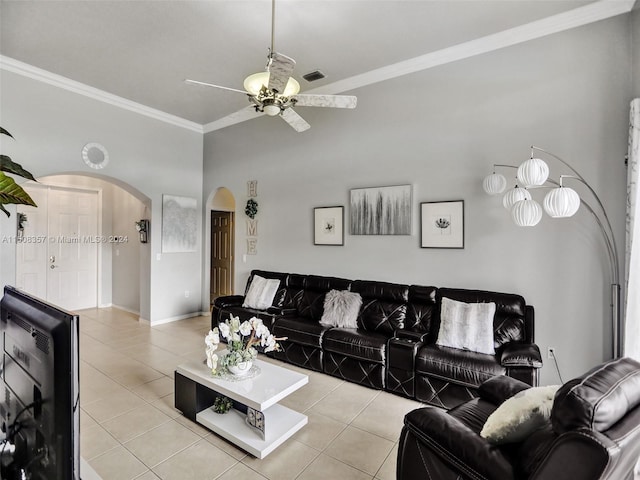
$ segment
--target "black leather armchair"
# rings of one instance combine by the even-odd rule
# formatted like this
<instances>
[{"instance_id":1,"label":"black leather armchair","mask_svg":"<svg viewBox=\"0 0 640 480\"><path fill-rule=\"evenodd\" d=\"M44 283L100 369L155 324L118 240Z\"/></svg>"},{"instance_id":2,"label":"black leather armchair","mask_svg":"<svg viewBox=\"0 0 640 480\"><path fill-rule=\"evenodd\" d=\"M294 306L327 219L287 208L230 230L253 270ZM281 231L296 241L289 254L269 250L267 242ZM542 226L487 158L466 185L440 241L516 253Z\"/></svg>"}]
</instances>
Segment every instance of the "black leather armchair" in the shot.
<instances>
[{"instance_id":1,"label":"black leather armchair","mask_svg":"<svg viewBox=\"0 0 640 480\"><path fill-rule=\"evenodd\" d=\"M575 480L632 480L634 467L640 458L640 362L627 358L610 360L562 386L555 396L550 422L547 427L538 430L522 442L498 446L491 445L479 434L487 418L503 401L529 386L519 380L504 376L495 377L481 384L478 397L447 411L432 407L417 409L406 415L398 449L397 480L435 479L444 480L507 480L511 479L546 480L570 479Z\"/></svg>"}]
</instances>

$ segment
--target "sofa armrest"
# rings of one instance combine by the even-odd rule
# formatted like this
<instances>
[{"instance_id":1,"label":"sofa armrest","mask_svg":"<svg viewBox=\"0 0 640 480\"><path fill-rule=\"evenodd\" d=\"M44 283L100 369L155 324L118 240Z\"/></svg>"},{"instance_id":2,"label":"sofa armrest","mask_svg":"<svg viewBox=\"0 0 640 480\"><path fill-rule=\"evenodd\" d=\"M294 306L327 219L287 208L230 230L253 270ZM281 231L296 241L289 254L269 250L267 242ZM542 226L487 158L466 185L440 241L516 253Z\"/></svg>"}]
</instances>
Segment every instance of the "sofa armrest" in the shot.
<instances>
[{"instance_id":1,"label":"sofa armrest","mask_svg":"<svg viewBox=\"0 0 640 480\"><path fill-rule=\"evenodd\" d=\"M407 330L401 329L397 329L394 333L394 338L413 341L414 342L423 342L427 336L427 332L418 332Z\"/></svg>"},{"instance_id":2,"label":"sofa armrest","mask_svg":"<svg viewBox=\"0 0 640 480\"><path fill-rule=\"evenodd\" d=\"M512 479L514 475L513 468L511 464L499 449L495 447L456 418L436 407L427 407L412 411L405 416L405 423L404 430L413 435L417 442L425 446L427 455L433 455L438 457L439 463L443 463L451 470L465 478L496 480ZM399 450L400 454L405 453L403 444L406 436L403 431ZM398 473L401 473L401 463L408 459L398 459L399 466ZM418 478L404 476L401 478ZM421 447L420 452L426 452Z\"/></svg>"},{"instance_id":3,"label":"sofa armrest","mask_svg":"<svg viewBox=\"0 0 640 480\"><path fill-rule=\"evenodd\" d=\"M481 384L478 390L478 393L481 398L490 402L497 406L521 391L531 387L529 384L508 376L500 375L487 380Z\"/></svg>"},{"instance_id":4,"label":"sofa armrest","mask_svg":"<svg viewBox=\"0 0 640 480\"><path fill-rule=\"evenodd\" d=\"M214 306L220 308L225 308L235 306L241 306L244 301L244 296L240 295L232 295L228 296L217 297L214 301Z\"/></svg>"},{"instance_id":5,"label":"sofa armrest","mask_svg":"<svg viewBox=\"0 0 640 480\"><path fill-rule=\"evenodd\" d=\"M298 309L294 308L289 308L277 307L273 306L266 309L267 313L274 315L281 316L291 316L296 314Z\"/></svg>"},{"instance_id":6,"label":"sofa armrest","mask_svg":"<svg viewBox=\"0 0 640 480\"><path fill-rule=\"evenodd\" d=\"M502 353L500 362L503 367L520 367L541 368L543 364L541 354L539 348L536 344L511 343L506 345Z\"/></svg>"}]
</instances>

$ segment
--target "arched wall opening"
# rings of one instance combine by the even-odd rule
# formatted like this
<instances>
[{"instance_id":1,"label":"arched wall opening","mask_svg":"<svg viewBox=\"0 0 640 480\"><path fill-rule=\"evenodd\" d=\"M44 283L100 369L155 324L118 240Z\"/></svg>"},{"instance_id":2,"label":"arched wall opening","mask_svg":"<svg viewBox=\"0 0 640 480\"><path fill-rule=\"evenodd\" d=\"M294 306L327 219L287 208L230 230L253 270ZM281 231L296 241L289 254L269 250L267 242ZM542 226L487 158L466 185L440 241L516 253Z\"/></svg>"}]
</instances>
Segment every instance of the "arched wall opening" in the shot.
<instances>
[{"instance_id":1,"label":"arched wall opening","mask_svg":"<svg viewBox=\"0 0 640 480\"><path fill-rule=\"evenodd\" d=\"M151 214L151 199L132 186L113 178L104 175L70 172L40 177L38 183L28 182L23 185L28 189L32 183L34 189L48 187L53 191L96 192L98 199L96 218L98 237L94 240L84 237L78 241L96 241L97 250L97 307L113 306L141 316L141 312L148 312L150 303L150 244L142 244L134 222L143 219L149 219ZM16 278L20 273L19 259L16 254ZM51 261L49 256L45 261Z\"/></svg>"},{"instance_id":2,"label":"arched wall opening","mask_svg":"<svg viewBox=\"0 0 640 480\"><path fill-rule=\"evenodd\" d=\"M203 224L204 237L203 250L204 257L203 268L203 299L208 299L210 303L218 296L232 294L234 293L235 272L235 220L236 202L235 197L231 191L225 187L219 187L208 196L205 206ZM210 308L209 304L205 308Z\"/></svg>"}]
</instances>

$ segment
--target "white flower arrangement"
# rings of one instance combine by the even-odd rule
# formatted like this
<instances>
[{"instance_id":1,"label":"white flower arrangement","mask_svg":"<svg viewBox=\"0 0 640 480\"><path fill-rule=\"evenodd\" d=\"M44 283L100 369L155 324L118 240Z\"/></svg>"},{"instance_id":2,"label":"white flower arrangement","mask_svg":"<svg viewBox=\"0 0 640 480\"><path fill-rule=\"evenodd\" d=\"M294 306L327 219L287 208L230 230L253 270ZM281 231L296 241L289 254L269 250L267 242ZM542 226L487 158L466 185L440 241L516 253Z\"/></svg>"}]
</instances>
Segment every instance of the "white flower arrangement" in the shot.
<instances>
[{"instance_id":1,"label":"white flower arrangement","mask_svg":"<svg viewBox=\"0 0 640 480\"><path fill-rule=\"evenodd\" d=\"M255 359L258 353L254 346L260 345L265 353L281 350L278 341L286 340L286 338L277 338L272 335L261 319L254 317L241 323L239 317L231 317L209 332L205 337L207 365L215 376L218 372L218 366L222 369ZM221 358L215 353L222 338L226 339L228 353Z\"/></svg>"}]
</instances>

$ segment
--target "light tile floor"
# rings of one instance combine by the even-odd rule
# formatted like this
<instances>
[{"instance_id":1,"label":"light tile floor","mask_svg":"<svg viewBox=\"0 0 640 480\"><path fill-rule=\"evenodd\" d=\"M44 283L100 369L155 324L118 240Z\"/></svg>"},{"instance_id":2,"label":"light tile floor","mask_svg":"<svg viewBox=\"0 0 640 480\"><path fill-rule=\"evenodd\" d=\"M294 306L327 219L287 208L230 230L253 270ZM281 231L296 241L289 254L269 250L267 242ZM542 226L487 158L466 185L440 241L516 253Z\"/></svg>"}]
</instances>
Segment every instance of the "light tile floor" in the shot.
<instances>
[{"instance_id":1,"label":"light tile floor","mask_svg":"<svg viewBox=\"0 0 640 480\"><path fill-rule=\"evenodd\" d=\"M214 434L185 418L174 407L173 376L176 366L188 360L204 360L204 337L210 326L210 317L197 317L155 327L140 324L135 315L113 308L84 310L80 313L81 454L104 480L214 480L285 480L289 479L310 480L336 478L347 480L394 480L398 441L404 415L422 404L383 392L369 389L322 374L281 363L286 367L309 374L309 383L285 399L282 403L307 415L310 422L291 439L263 460L252 457Z\"/></svg>"}]
</instances>

